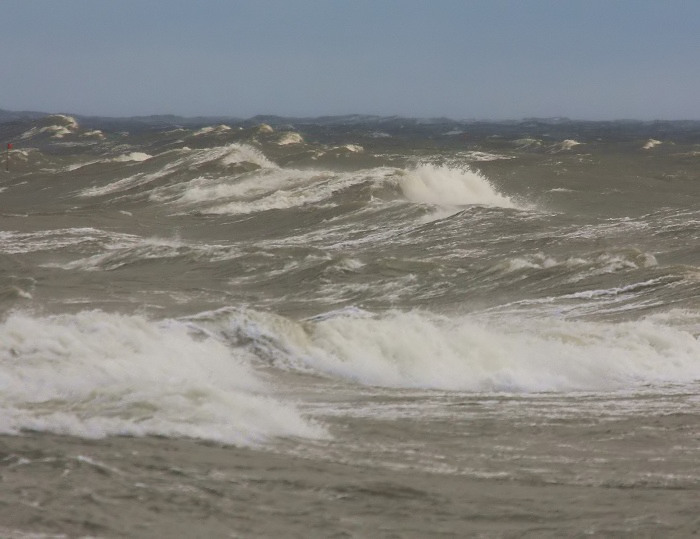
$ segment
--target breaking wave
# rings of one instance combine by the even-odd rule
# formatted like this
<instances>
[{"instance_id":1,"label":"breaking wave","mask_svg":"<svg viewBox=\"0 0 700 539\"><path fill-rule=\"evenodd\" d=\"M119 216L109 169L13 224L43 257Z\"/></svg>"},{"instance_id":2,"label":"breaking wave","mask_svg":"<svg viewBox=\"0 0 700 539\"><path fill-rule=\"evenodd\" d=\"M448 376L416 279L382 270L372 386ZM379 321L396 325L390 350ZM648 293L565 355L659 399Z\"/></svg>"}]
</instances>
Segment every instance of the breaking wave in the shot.
<instances>
[{"instance_id":1,"label":"breaking wave","mask_svg":"<svg viewBox=\"0 0 700 539\"><path fill-rule=\"evenodd\" d=\"M36 317L17 313L10 316L0 326L0 432L16 434L27 429L96 438L112 435L152 435L193 437L241 445L259 444L277 436L319 437L324 431L303 419L294 406L271 397L269 388L258 378L241 353L237 354L215 339L176 321L154 322L139 316L127 316L92 311L71 315Z\"/></svg>"},{"instance_id":2,"label":"breaking wave","mask_svg":"<svg viewBox=\"0 0 700 539\"><path fill-rule=\"evenodd\" d=\"M408 200L413 202L447 206L478 205L494 206L505 208L516 208L516 204L508 197L499 193L481 173L468 169L460 169L424 164L406 172L400 181L401 190Z\"/></svg>"},{"instance_id":3,"label":"breaking wave","mask_svg":"<svg viewBox=\"0 0 700 539\"><path fill-rule=\"evenodd\" d=\"M224 310L210 315L203 323L236 345L246 344L251 352L281 366L315 372L365 385L404 388L427 388L476 392L530 392L587 390L606 391L662 383L688 383L700 379L700 341L689 332L671 327L652 319L629 323L603 323L544 319L536 320L502 320L495 324L482 322L472 317L447 318L422 312L391 312L377 316L362 311L341 313L300 323L269 313Z\"/></svg>"},{"instance_id":4,"label":"breaking wave","mask_svg":"<svg viewBox=\"0 0 700 539\"><path fill-rule=\"evenodd\" d=\"M233 178L199 177L185 183L155 191L151 197L156 200L167 201L196 207L200 211L211 214L247 214L269 210L299 207L309 204L334 204L330 200L337 194L353 186L367 182L381 183L395 173L395 169L381 168L349 173L328 171L302 170L282 168L256 170L252 173Z\"/></svg>"},{"instance_id":5,"label":"breaking wave","mask_svg":"<svg viewBox=\"0 0 700 539\"><path fill-rule=\"evenodd\" d=\"M267 159L260 151L246 144L233 143L223 146L201 149L193 149L186 147L169 152L177 157L155 172L140 172L134 175L111 182L106 185L87 188L79 194L83 197L90 197L107 195L122 192L137 187L142 187L162 178L173 176L177 178L179 174L195 172L203 167L212 166L223 171L228 167L237 165L248 164L258 168L278 168L275 164ZM147 161L154 158L146 154L137 154L136 160L131 153L129 161Z\"/></svg>"}]
</instances>

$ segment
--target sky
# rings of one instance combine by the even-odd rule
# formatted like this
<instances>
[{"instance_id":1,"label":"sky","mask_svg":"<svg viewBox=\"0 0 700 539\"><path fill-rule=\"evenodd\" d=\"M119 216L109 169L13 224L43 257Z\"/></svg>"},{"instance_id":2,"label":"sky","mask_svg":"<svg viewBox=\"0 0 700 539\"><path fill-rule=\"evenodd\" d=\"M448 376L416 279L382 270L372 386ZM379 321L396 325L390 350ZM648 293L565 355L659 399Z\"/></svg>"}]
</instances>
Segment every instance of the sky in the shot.
<instances>
[{"instance_id":1,"label":"sky","mask_svg":"<svg viewBox=\"0 0 700 539\"><path fill-rule=\"evenodd\" d=\"M0 2L0 109L120 116L160 114L249 117L259 114L294 116L366 114L496 120L563 116L575 119L700 119L700 0L386 0L17 0Z\"/></svg>"}]
</instances>

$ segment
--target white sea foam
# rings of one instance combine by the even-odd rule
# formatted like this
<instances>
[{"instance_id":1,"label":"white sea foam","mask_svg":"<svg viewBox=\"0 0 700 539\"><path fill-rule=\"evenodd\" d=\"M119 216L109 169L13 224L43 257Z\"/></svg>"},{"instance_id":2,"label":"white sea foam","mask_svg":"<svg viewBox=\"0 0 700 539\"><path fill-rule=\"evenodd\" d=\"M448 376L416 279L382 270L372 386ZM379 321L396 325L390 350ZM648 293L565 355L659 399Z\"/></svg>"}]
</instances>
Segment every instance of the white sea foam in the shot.
<instances>
[{"instance_id":1,"label":"white sea foam","mask_svg":"<svg viewBox=\"0 0 700 539\"><path fill-rule=\"evenodd\" d=\"M335 191L343 187L342 182L332 182L338 179L335 175L315 172L281 169L263 174L258 174L238 182L190 188L182 197L181 201L186 203L210 201L230 201L210 208L207 212L239 214L301 206L307 203L323 200Z\"/></svg>"},{"instance_id":2,"label":"white sea foam","mask_svg":"<svg viewBox=\"0 0 700 539\"><path fill-rule=\"evenodd\" d=\"M295 207L327 201L336 193L354 185L368 181L378 186L388 182L399 186L403 193L410 201L454 208L463 205L477 204L510 208L518 207L512 200L496 191L484 176L469 169L459 169L442 166L424 165L405 171L383 167L344 173L331 171L300 170L283 168L272 165L245 175L229 178L202 176L181 184L158 189L151 195L154 200L176 202L189 205L197 205L199 210L209 213L240 214Z\"/></svg>"},{"instance_id":3,"label":"white sea foam","mask_svg":"<svg viewBox=\"0 0 700 539\"><path fill-rule=\"evenodd\" d=\"M662 144L662 142L658 140L654 139L650 139L643 145L642 149L648 150L653 148L658 145Z\"/></svg>"},{"instance_id":4,"label":"white sea foam","mask_svg":"<svg viewBox=\"0 0 700 539\"><path fill-rule=\"evenodd\" d=\"M53 138L62 138L66 135L71 134L73 131L63 126L55 125L42 127L41 128L37 127L32 128L24 133L19 137L22 140L28 139L40 134L49 134Z\"/></svg>"},{"instance_id":5,"label":"white sea foam","mask_svg":"<svg viewBox=\"0 0 700 539\"><path fill-rule=\"evenodd\" d=\"M100 130L91 130L85 132L81 134L81 137L89 138L93 138L104 139L105 137L104 133Z\"/></svg>"},{"instance_id":6,"label":"white sea foam","mask_svg":"<svg viewBox=\"0 0 700 539\"><path fill-rule=\"evenodd\" d=\"M43 121L50 124L42 127L34 127L22 134L19 138L22 140L28 139L40 134L47 134L53 138L62 138L66 135L73 134L78 130L79 126L77 122L73 117L59 114L55 115L47 116Z\"/></svg>"},{"instance_id":7,"label":"white sea foam","mask_svg":"<svg viewBox=\"0 0 700 539\"><path fill-rule=\"evenodd\" d=\"M69 172L77 170L90 165L101 163L141 162L152 158L151 155L141 152L130 152L132 153L120 155L116 157L89 161L80 163L75 163L67 166L64 170Z\"/></svg>"},{"instance_id":8,"label":"white sea foam","mask_svg":"<svg viewBox=\"0 0 700 539\"><path fill-rule=\"evenodd\" d=\"M567 139L563 141L554 145L554 151L565 151L570 150L576 146L583 144L573 139Z\"/></svg>"},{"instance_id":9,"label":"white sea foam","mask_svg":"<svg viewBox=\"0 0 700 539\"><path fill-rule=\"evenodd\" d=\"M557 267L580 270L573 280L579 280L592 275L597 275L622 271L653 267L659 264L653 254L633 249L629 249L625 251L597 253L583 257L569 257L565 259L560 259L540 253L512 258L498 264L496 269L508 272L518 271L524 269L547 269Z\"/></svg>"},{"instance_id":10,"label":"white sea foam","mask_svg":"<svg viewBox=\"0 0 700 539\"><path fill-rule=\"evenodd\" d=\"M360 153L364 152L364 148L362 146L355 144L348 144L341 147L341 149L343 149L353 153Z\"/></svg>"},{"instance_id":11,"label":"white sea foam","mask_svg":"<svg viewBox=\"0 0 700 539\"><path fill-rule=\"evenodd\" d=\"M145 161L153 157L147 153L141 152L131 152L128 154L124 154L111 159L110 161L115 162L140 162Z\"/></svg>"},{"instance_id":12,"label":"white sea foam","mask_svg":"<svg viewBox=\"0 0 700 539\"><path fill-rule=\"evenodd\" d=\"M83 197L101 196L129 189L136 186L155 180L160 176L156 174L144 174L140 173L135 175L115 181L105 186L99 187L91 187L80 191L79 195Z\"/></svg>"},{"instance_id":13,"label":"white sea foam","mask_svg":"<svg viewBox=\"0 0 700 539\"><path fill-rule=\"evenodd\" d=\"M299 133L291 132L286 132L281 135L277 142L278 145L289 145L300 144L304 142L303 137Z\"/></svg>"},{"instance_id":14,"label":"white sea foam","mask_svg":"<svg viewBox=\"0 0 700 539\"><path fill-rule=\"evenodd\" d=\"M400 180L400 186L406 198L413 202L424 203L445 206L482 205L510 208L516 207L515 203L509 198L497 192L487 179L479 172L468 169L458 169L445 166L421 165L413 169L407 171Z\"/></svg>"},{"instance_id":15,"label":"white sea foam","mask_svg":"<svg viewBox=\"0 0 700 539\"><path fill-rule=\"evenodd\" d=\"M71 228L43 230L34 232L0 231L0 253L21 254L33 252L54 250L77 245L97 242L103 244L115 241L122 241L126 238L134 238L136 237L87 227Z\"/></svg>"},{"instance_id":16,"label":"white sea foam","mask_svg":"<svg viewBox=\"0 0 700 539\"><path fill-rule=\"evenodd\" d=\"M63 170L69 172L71 172L82 168L87 166L101 162L100 160L90 160L92 161L88 161L80 163L74 163L65 167Z\"/></svg>"},{"instance_id":17,"label":"white sea foam","mask_svg":"<svg viewBox=\"0 0 700 539\"><path fill-rule=\"evenodd\" d=\"M140 263L146 260L171 259L186 257L197 259L203 258L210 261L220 261L234 258L240 254L239 250L231 246L201 243L187 243L179 240L153 237L145 238L128 235L120 234L110 237L111 241L102 245L103 251L97 254L65 263L46 263L41 267L55 267L67 270L94 271L110 271L131 264Z\"/></svg>"},{"instance_id":18,"label":"white sea foam","mask_svg":"<svg viewBox=\"0 0 700 539\"><path fill-rule=\"evenodd\" d=\"M249 145L235 143L223 147L219 149L205 150L203 156L199 157L195 161L195 165L200 162L215 161L219 160L224 165L228 165L242 163L252 163L257 165L262 168L278 168L278 166L267 158L261 151Z\"/></svg>"},{"instance_id":19,"label":"white sea foam","mask_svg":"<svg viewBox=\"0 0 700 539\"><path fill-rule=\"evenodd\" d=\"M530 138L524 138L518 139L513 141L517 148L522 149L529 148L538 147L542 146L542 141L538 139Z\"/></svg>"},{"instance_id":20,"label":"white sea foam","mask_svg":"<svg viewBox=\"0 0 700 539\"><path fill-rule=\"evenodd\" d=\"M35 148L26 148L21 150L17 149L10 150L9 153L14 160L18 159L25 162L28 161L31 152L39 153Z\"/></svg>"},{"instance_id":21,"label":"white sea foam","mask_svg":"<svg viewBox=\"0 0 700 539\"><path fill-rule=\"evenodd\" d=\"M39 318L15 312L0 325L0 433L16 433L27 429L90 437L102 437L110 435L143 435L186 436L239 444L257 444L277 436L323 436L322 430L304 420L294 406L271 397L269 389L246 363L244 352L234 355L231 349L212 337L194 333L186 324L173 321L154 322L138 316L125 316L94 311Z\"/></svg>"},{"instance_id":22,"label":"white sea foam","mask_svg":"<svg viewBox=\"0 0 700 539\"><path fill-rule=\"evenodd\" d=\"M104 186L87 188L79 193L82 197L99 196L120 192L138 186L142 186L169 175L185 170L191 170L208 163L218 165L223 168L240 163L252 163L262 168L278 168L275 164L267 159L260 151L249 145L235 143L222 146L195 150L185 147L171 153L178 157L172 160L159 170L151 173L139 173L113 182ZM141 154L137 160L149 154Z\"/></svg>"},{"instance_id":23,"label":"white sea foam","mask_svg":"<svg viewBox=\"0 0 700 539\"><path fill-rule=\"evenodd\" d=\"M515 156L509 156L501 154L491 153L479 151L470 151L466 152L459 153L459 157L463 157L470 161L476 162L480 162L500 160L506 160L513 159Z\"/></svg>"},{"instance_id":24,"label":"white sea foam","mask_svg":"<svg viewBox=\"0 0 700 539\"><path fill-rule=\"evenodd\" d=\"M356 184L368 181L381 183L394 174L396 169L380 168L350 173L342 173L329 171L300 170L281 168L259 170L243 177L233 178L228 181L224 179L198 178L180 187L180 192L174 200L180 203L198 205L203 212L219 214L244 214L275 209L283 209L326 201L336 193ZM162 198L163 191L154 195Z\"/></svg>"},{"instance_id":25,"label":"white sea foam","mask_svg":"<svg viewBox=\"0 0 700 539\"><path fill-rule=\"evenodd\" d=\"M344 157L354 154L359 154L364 153L365 150L363 146L356 144L345 144L347 145L329 147L322 151L316 151L312 159L316 160L325 156Z\"/></svg>"},{"instance_id":26,"label":"white sea foam","mask_svg":"<svg viewBox=\"0 0 700 539\"><path fill-rule=\"evenodd\" d=\"M79 125L77 121L74 117L68 115L60 114L53 114L55 115L48 116L47 119L53 120L58 122L59 124L64 126L72 130L78 129Z\"/></svg>"},{"instance_id":27,"label":"white sea foam","mask_svg":"<svg viewBox=\"0 0 700 539\"><path fill-rule=\"evenodd\" d=\"M342 258L337 264L337 268L344 271L355 271L365 266L366 264L360 260L353 258Z\"/></svg>"},{"instance_id":28,"label":"white sea foam","mask_svg":"<svg viewBox=\"0 0 700 539\"><path fill-rule=\"evenodd\" d=\"M488 324L469 316L449 318L418 312L392 312L377 316L349 314L313 320L299 324L275 315L248 311L234 314L219 326L239 340L243 334L254 343L254 351L293 368L317 372L367 385L410 388L428 388L481 392L496 391L521 392L595 390L604 391L657 383L689 383L700 379L700 342L691 333L649 319L627 323L601 323L545 319L535 320L502 319L496 324Z\"/></svg>"},{"instance_id":29,"label":"white sea foam","mask_svg":"<svg viewBox=\"0 0 700 539\"><path fill-rule=\"evenodd\" d=\"M222 134L227 132L231 130L229 126L222 124L221 125L204 127L193 133L193 136L199 136L207 134Z\"/></svg>"},{"instance_id":30,"label":"white sea foam","mask_svg":"<svg viewBox=\"0 0 700 539\"><path fill-rule=\"evenodd\" d=\"M553 258L539 254L526 257L517 257L503 262L497 265L497 269L506 271L507 272L512 272L524 269L544 269L554 267L559 265L559 262ZM578 263L584 263L584 261L577 259L571 259L566 261L566 265Z\"/></svg>"},{"instance_id":31,"label":"white sea foam","mask_svg":"<svg viewBox=\"0 0 700 539\"><path fill-rule=\"evenodd\" d=\"M274 130L270 125L264 123L259 125L255 128L256 133L261 134L271 134L275 131Z\"/></svg>"}]
</instances>

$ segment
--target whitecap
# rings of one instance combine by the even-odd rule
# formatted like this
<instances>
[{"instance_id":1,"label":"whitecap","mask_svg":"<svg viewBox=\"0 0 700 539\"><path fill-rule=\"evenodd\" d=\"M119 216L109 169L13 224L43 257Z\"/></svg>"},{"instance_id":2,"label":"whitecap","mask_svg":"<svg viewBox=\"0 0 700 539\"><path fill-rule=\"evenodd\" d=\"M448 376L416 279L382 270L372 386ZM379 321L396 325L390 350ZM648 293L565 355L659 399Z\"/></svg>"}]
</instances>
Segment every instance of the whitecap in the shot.
<instances>
[{"instance_id":1,"label":"whitecap","mask_svg":"<svg viewBox=\"0 0 700 539\"><path fill-rule=\"evenodd\" d=\"M324 437L322 429L303 418L293 405L272 396L271 390L250 367L243 352L235 353L215 338L195 331L188 324L170 320L152 321L142 317L91 311L68 315L36 317L20 313L11 314L0 326L0 432L14 434L26 429L96 438L112 435L152 435L199 438L240 445L259 444L280 436Z\"/></svg>"},{"instance_id":2,"label":"whitecap","mask_svg":"<svg viewBox=\"0 0 700 539\"><path fill-rule=\"evenodd\" d=\"M280 138L278 139L277 144L283 146L289 145L302 144L304 141L303 137L298 133L292 132L289 132L282 134Z\"/></svg>"},{"instance_id":3,"label":"whitecap","mask_svg":"<svg viewBox=\"0 0 700 539\"><path fill-rule=\"evenodd\" d=\"M477 392L527 392L588 390L605 391L637 387L647 384L690 383L700 378L700 341L689 332L649 319L626 323L617 323L505 318L488 324L470 316L443 317L423 312L389 312L378 316L355 315L351 312L299 324L272 314L247 311L233 314L219 323L223 331L236 339L249 338L254 351L287 368L306 370L365 385L404 388L425 388Z\"/></svg>"},{"instance_id":4,"label":"whitecap","mask_svg":"<svg viewBox=\"0 0 700 539\"><path fill-rule=\"evenodd\" d=\"M499 193L495 189L484 175L468 168L460 169L426 164L407 171L400 179L401 190L409 201L444 206L483 205L507 208L515 208L516 204L508 197Z\"/></svg>"}]
</instances>

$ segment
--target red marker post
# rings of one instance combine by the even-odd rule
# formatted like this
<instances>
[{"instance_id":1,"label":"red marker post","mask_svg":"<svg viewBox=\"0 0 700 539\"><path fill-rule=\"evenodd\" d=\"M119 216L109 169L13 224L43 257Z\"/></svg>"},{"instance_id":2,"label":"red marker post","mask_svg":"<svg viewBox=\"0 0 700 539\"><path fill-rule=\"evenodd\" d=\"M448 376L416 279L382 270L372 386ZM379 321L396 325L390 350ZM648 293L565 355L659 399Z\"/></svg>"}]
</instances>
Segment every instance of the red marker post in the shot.
<instances>
[{"instance_id":1,"label":"red marker post","mask_svg":"<svg viewBox=\"0 0 700 539\"><path fill-rule=\"evenodd\" d=\"M6 158L6 171L10 172L9 171L9 161L10 151L13 147L13 144L11 143L7 143Z\"/></svg>"}]
</instances>

